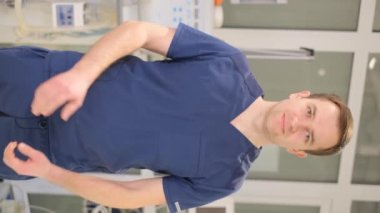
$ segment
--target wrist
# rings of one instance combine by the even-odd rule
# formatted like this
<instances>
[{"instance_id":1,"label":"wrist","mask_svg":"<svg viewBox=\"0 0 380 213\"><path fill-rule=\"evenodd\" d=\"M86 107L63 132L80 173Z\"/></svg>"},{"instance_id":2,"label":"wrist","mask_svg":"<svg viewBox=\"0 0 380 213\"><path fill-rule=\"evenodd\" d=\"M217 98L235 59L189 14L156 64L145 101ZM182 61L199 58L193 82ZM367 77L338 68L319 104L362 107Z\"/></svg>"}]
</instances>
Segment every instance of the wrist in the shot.
<instances>
[{"instance_id":1,"label":"wrist","mask_svg":"<svg viewBox=\"0 0 380 213\"><path fill-rule=\"evenodd\" d=\"M67 72L71 73L73 77L72 77L75 81L84 83L87 87L88 89L92 84L95 80L96 80L97 76L95 73L94 74L90 68L82 68L82 66L78 66L76 65L69 71Z\"/></svg>"},{"instance_id":2,"label":"wrist","mask_svg":"<svg viewBox=\"0 0 380 213\"><path fill-rule=\"evenodd\" d=\"M54 164L50 163L49 164L45 166L44 172L39 175L38 177L46 180L54 179L54 173L56 173L55 169L56 169Z\"/></svg>"},{"instance_id":3,"label":"wrist","mask_svg":"<svg viewBox=\"0 0 380 213\"><path fill-rule=\"evenodd\" d=\"M83 81L88 83L90 86L99 76L107 67L108 66L100 64L95 60L90 59L90 56L85 56L78 62L77 62L71 70L75 75Z\"/></svg>"}]
</instances>

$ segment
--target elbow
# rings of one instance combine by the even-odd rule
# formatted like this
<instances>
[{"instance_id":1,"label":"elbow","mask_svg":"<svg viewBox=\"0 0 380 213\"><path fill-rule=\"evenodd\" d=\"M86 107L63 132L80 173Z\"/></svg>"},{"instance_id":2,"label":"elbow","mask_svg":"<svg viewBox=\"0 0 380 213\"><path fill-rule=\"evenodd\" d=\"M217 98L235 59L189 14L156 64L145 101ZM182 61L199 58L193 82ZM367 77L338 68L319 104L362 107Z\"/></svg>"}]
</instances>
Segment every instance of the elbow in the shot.
<instances>
[{"instance_id":1,"label":"elbow","mask_svg":"<svg viewBox=\"0 0 380 213\"><path fill-rule=\"evenodd\" d=\"M106 200L102 200L106 202L98 202L104 205L112 208L125 209L134 209L141 208L147 205L145 204L147 203L141 202L141 200L135 198L131 192L125 193L124 192L119 194L117 193L112 193L114 194L108 196L110 199L112 196L112 199L105 201Z\"/></svg>"},{"instance_id":2,"label":"elbow","mask_svg":"<svg viewBox=\"0 0 380 213\"><path fill-rule=\"evenodd\" d=\"M144 205L132 202L127 200L123 200L123 202L113 203L109 205L108 206L108 207L120 209L136 209L141 208L146 206Z\"/></svg>"},{"instance_id":3,"label":"elbow","mask_svg":"<svg viewBox=\"0 0 380 213\"><path fill-rule=\"evenodd\" d=\"M118 27L122 28L124 33L134 38L138 39L138 43L142 46L147 42L148 34L146 23L139 21L133 20L129 20L124 22Z\"/></svg>"}]
</instances>

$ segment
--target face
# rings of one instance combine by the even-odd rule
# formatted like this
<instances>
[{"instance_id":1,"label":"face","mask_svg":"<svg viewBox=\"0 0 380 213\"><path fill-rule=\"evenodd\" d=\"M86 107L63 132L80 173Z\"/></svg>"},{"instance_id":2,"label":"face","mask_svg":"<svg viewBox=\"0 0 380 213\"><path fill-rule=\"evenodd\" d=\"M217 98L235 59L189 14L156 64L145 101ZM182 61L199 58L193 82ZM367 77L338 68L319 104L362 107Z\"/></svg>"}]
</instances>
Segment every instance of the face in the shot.
<instances>
[{"instance_id":1,"label":"face","mask_svg":"<svg viewBox=\"0 0 380 213\"><path fill-rule=\"evenodd\" d=\"M271 142L287 149L288 151L301 157L305 154L302 150L314 150L330 148L338 142L339 133L338 124L339 109L335 104L330 102L330 101L318 99L307 99L311 92L306 91L290 95L289 99L284 100L274 105L267 113L264 119L264 131L268 138Z\"/></svg>"}]
</instances>

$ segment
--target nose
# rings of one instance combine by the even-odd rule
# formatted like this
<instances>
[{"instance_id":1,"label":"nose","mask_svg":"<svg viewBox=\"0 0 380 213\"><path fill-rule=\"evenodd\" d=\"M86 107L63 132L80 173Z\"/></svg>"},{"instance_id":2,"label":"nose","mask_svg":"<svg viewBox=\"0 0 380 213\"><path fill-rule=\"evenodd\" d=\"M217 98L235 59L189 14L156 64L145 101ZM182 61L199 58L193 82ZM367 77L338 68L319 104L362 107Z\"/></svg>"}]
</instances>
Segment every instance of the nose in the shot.
<instances>
[{"instance_id":1,"label":"nose","mask_svg":"<svg viewBox=\"0 0 380 213\"><path fill-rule=\"evenodd\" d=\"M292 133L299 131L297 130L302 130L307 129L309 124L307 120L302 118L297 117L299 116L294 115L294 117L293 115L290 121L290 132L294 132Z\"/></svg>"}]
</instances>

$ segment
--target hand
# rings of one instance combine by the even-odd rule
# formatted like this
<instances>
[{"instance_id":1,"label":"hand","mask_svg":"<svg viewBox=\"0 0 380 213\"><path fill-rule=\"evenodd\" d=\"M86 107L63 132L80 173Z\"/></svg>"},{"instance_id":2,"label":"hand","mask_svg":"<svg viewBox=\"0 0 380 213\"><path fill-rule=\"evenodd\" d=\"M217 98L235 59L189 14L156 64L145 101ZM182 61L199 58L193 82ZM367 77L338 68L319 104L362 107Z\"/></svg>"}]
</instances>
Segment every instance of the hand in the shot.
<instances>
[{"instance_id":1,"label":"hand","mask_svg":"<svg viewBox=\"0 0 380 213\"><path fill-rule=\"evenodd\" d=\"M63 73L59 74L44 82L36 89L33 102L31 107L32 109L32 113L37 116L43 115L44 116L49 116L55 112L59 107L63 106L61 113L61 118L66 121L81 107L84 101L87 91L91 84L85 78L78 74L73 71L68 71Z\"/></svg>"},{"instance_id":2,"label":"hand","mask_svg":"<svg viewBox=\"0 0 380 213\"><path fill-rule=\"evenodd\" d=\"M21 175L31 176L38 177L43 177L47 175L52 165L47 157L41 152L35 149L24 143L18 143L12 140L7 146L4 151L3 160L6 165L12 169L17 173ZM15 152L16 147L23 154L29 158L25 161L20 159L16 157Z\"/></svg>"}]
</instances>

